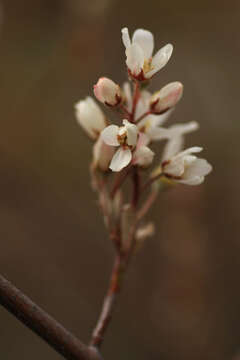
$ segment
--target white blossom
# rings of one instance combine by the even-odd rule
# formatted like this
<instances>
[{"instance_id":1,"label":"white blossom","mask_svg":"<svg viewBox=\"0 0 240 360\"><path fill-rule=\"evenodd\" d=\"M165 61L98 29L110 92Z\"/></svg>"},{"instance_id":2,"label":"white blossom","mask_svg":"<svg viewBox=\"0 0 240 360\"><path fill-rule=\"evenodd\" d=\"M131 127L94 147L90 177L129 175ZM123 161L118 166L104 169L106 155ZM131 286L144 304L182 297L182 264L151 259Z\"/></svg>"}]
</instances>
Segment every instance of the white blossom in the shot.
<instances>
[{"instance_id":1,"label":"white blossom","mask_svg":"<svg viewBox=\"0 0 240 360\"><path fill-rule=\"evenodd\" d=\"M154 46L154 39L153 34L149 31L142 29L137 29L134 33L131 41L128 30L126 27L122 29L122 37L123 43L126 49L126 62L129 71L132 76L137 79L140 80L150 79L153 75L166 65L172 55L173 47L171 44L167 44L162 48L152 57Z\"/></svg>"},{"instance_id":2,"label":"white blossom","mask_svg":"<svg viewBox=\"0 0 240 360\"><path fill-rule=\"evenodd\" d=\"M101 77L98 81L96 85L94 85L94 93L97 99L101 102L105 104L110 106L114 106L118 105L121 101L121 91L119 85L113 82L112 80L105 77Z\"/></svg>"},{"instance_id":3,"label":"white blossom","mask_svg":"<svg viewBox=\"0 0 240 360\"><path fill-rule=\"evenodd\" d=\"M202 147L192 147L181 152L174 156L170 159L166 160L162 163L162 171L165 176L178 182L189 185L199 185L204 181L204 177L211 172L212 166L204 159L198 158L193 154L202 151Z\"/></svg>"},{"instance_id":4,"label":"white blossom","mask_svg":"<svg viewBox=\"0 0 240 360\"><path fill-rule=\"evenodd\" d=\"M193 121L192 122L181 124L176 124L171 126L167 129L169 132L168 140L164 148L162 156L162 161L169 159L177 154L183 149L184 143L184 135L196 130L199 128L199 124L197 122ZM161 138L161 133L158 134L158 129L155 130L155 135L152 136L156 138Z\"/></svg>"},{"instance_id":5,"label":"white blossom","mask_svg":"<svg viewBox=\"0 0 240 360\"><path fill-rule=\"evenodd\" d=\"M75 112L76 118L78 122L86 132L89 136L89 137L93 139L97 139L102 130L106 127L106 120L104 115L102 111L95 101L90 97L88 97L84 100L81 100L77 103L75 105Z\"/></svg>"},{"instance_id":6,"label":"white blossom","mask_svg":"<svg viewBox=\"0 0 240 360\"><path fill-rule=\"evenodd\" d=\"M183 89L183 85L179 82L172 82L165 86L159 91L154 94L153 95L151 99L151 103L150 106L153 113L159 114L175 106L181 98L182 97Z\"/></svg>"},{"instance_id":7,"label":"white blossom","mask_svg":"<svg viewBox=\"0 0 240 360\"><path fill-rule=\"evenodd\" d=\"M182 137L186 134L194 131L198 129L200 125L196 122L194 121L186 123L178 124L176 124L171 126L167 128L164 128L153 123L149 129L148 131L148 135L151 139L153 141L168 139L168 140L172 140L176 141L176 138Z\"/></svg>"},{"instance_id":8,"label":"white blossom","mask_svg":"<svg viewBox=\"0 0 240 360\"><path fill-rule=\"evenodd\" d=\"M107 145L116 147L121 146L116 152L113 157L109 167L113 171L120 171L130 163L132 159L132 151L135 147L137 143L138 131L137 126L129 122L128 120L124 119L123 122L123 126L120 127L116 125L111 125L107 127L102 131L101 136L103 140Z\"/></svg>"}]
</instances>

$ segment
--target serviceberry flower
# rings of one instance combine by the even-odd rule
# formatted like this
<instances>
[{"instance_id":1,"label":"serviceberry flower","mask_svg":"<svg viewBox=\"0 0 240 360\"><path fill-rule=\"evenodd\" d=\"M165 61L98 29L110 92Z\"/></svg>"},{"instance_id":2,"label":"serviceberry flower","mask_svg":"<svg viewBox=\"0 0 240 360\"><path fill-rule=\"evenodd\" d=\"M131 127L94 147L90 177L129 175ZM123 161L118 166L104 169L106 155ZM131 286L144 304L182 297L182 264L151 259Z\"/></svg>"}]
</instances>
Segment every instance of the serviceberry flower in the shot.
<instances>
[{"instance_id":1,"label":"serviceberry flower","mask_svg":"<svg viewBox=\"0 0 240 360\"><path fill-rule=\"evenodd\" d=\"M121 101L121 99L122 99L120 86L112 81L112 80L105 77L101 77L98 81L96 85L94 85L94 93L97 99L101 102L109 106L114 106L118 105Z\"/></svg>"},{"instance_id":2,"label":"serviceberry flower","mask_svg":"<svg viewBox=\"0 0 240 360\"><path fill-rule=\"evenodd\" d=\"M178 103L182 96L183 90L183 85L179 82L172 82L165 86L159 91L154 94L153 95L150 102L150 107L152 112L156 114L160 114L175 106Z\"/></svg>"},{"instance_id":3,"label":"serviceberry flower","mask_svg":"<svg viewBox=\"0 0 240 360\"><path fill-rule=\"evenodd\" d=\"M171 44L167 44L162 48L152 57L154 46L154 39L153 34L149 31L142 29L137 29L134 33L131 41L129 34L128 28L122 28L122 37L123 43L126 49L126 63L128 67L129 72L132 77L140 81L150 79L152 76L166 65L172 55L173 47Z\"/></svg>"},{"instance_id":4,"label":"serviceberry flower","mask_svg":"<svg viewBox=\"0 0 240 360\"><path fill-rule=\"evenodd\" d=\"M111 125L107 127L102 131L101 136L103 140L107 145L116 147L121 146L114 155L110 164L110 169L113 171L120 171L130 163L132 159L132 151L135 147L137 143L138 131L137 126L129 122L128 120L124 119L123 122L123 126L120 127L116 125Z\"/></svg>"},{"instance_id":5,"label":"serviceberry flower","mask_svg":"<svg viewBox=\"0 0 240 360\"><path fill-rule=\"evenodd\" d=\"M176 141L177 137L178 139L183 138L184 135L192 132L197 130L199 128L199 124L194 121L186 123L173 125L167 128L162 128L164 127L158 126L159 122L156 124L153 122L149 127L147 134L151 141L168 140L172 141L170 140ZM162 122L160 125L164 124Z\"/></svg>"},{"instance_id":6,"label":"serviceberry flower","mask_svg":"<svg viewBox=\"0 0 240 360\"><path fill-rule=\"evenodd\" d=\"M100 108L97 104L91 97L87 97L85 100L81 100L77 103L75 105L75 112L76 118L78 122L82 127L91 139L96 140L101 132L106 126L107 125L105 116Z\"/></svg>"},{"instance_id":7,"label":"serviceberry flower","mask_svg":"<svg viewBox=\"0 0 240 360\"><path fill-rule=\"evenodd\" d=\"M212 166L205 159L199 158L192 154L202 151L202 147L192 147L185 150L172 157L171 159L163 161L162 166L162 172L166 177L171 179L177 182L189 185L199 185L204 181L204 177L211 172Z\"/></svg>"}]
</instances>

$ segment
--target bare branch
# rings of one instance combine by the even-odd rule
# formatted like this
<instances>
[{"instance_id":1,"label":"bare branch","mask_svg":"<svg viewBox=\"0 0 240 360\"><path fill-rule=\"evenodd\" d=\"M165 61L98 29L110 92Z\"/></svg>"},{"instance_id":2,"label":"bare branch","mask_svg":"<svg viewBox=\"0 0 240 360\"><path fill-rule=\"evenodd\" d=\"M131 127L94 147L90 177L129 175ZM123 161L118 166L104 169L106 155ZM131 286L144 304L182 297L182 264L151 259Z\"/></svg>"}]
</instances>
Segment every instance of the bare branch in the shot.
<instances>
[{"instance_id":1,"label":"bare branch","mask_svg":"<svg viewBox=\"0 0 240 360\"><path fill-rule=\"evenodd\" d=\"M88 347L84 344L76 337L67 330L52 317L48 314L1 275L0 276L0 303L2 306L30 329L38 335L67 360L100 360L101 356L97 353L96 349Z\"/></svg>"}]
</instances>

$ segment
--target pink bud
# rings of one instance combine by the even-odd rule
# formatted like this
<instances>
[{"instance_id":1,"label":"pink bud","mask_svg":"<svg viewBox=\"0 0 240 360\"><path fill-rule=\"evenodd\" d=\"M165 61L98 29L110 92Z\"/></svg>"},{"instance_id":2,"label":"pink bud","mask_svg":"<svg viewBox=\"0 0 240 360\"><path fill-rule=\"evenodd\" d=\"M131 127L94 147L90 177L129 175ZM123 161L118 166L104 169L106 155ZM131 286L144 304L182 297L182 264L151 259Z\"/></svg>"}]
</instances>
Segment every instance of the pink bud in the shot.
<instances>
[{"instance_id":1,"label":"pink bud","mask_svg":"<svg viewBox=\"0 0 240 360\"><path fill-rule=\"evenodd\" d=\"M155 93L152 97L150 105L151 107L152 112L158 114L162 113L175 106L178 102L182 96L183 90L183 85L179 82L173 82L165 86L159 91Z\"/></svg>"},{"instance_id":2,"label":"pink bud","mask_svg":"<svg viewBox=\"0 0 240 360\"><path fill-rule=\"evenodd\" d=\"M110 106L114 106L118 105L121 101L122 97L121 95L121 91L119 85L118 85L111 80L105 77L101 77L98 81L96 85L94 85L94 93L96 97L100 102L105 103L105 104Z\"/></svg>"}]
</instances>

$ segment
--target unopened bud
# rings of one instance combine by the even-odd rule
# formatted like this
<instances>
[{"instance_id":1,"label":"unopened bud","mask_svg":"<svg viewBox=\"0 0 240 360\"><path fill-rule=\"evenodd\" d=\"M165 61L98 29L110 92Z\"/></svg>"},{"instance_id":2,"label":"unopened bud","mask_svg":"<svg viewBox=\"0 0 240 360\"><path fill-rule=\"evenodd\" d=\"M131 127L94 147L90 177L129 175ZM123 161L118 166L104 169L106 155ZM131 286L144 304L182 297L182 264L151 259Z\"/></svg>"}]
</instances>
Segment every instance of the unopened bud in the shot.
<instances>
[{"instance_id":1,"label":"unopened bud","mask_svg":"<svg viewBox=\"0 0 240 360\"><path fill-rule=\"evenodd\" d=\"M115 83L111 80L105 77L101 77L98 81L96 85L94 85L94 93L97 99L101 102L107 105L111 106L115 106L119 104L121 102L122 98L121 94L121 90L118 84Z\"/></svg>"},{"instance_id":2,"label":"unopened bud","mask_svg":"<svg viewBox=\"0 0 240 360\"><path fill-rule=\"evenodd\" d=\"M78 102L75 106L75 114L78 122L86 132L89 136L89 137L93 139L97 139L100 133L106 126L106 120L104 115L100 108L97 104L91 97L88 97L84 100L82 100Z\"/></svg>"},{"instance_id":3,"label":"unopened bud","mask_svg":"<svg viewBox=\"0 0 240 360\"><path fill-rule=\"evenodd\" d=\"M141 146L135 151L133 159L133 164L137 165L141 167L146 168L151 165L152 162L154 157L154 153L149 147L145 146Z\"/></svg>"},{"instance_id":4,"label":"unopened bud","mask_svg":"<svg viewBox=\"0 0 240 360\"><path fill-rule=\"evenodd\" d=\"M94 145L93 150L93 161L94 167L95 167L102 171L108 171L109 166L110 162L111 161L115 151L115 148L106 144L102 139L100 136Z\"/></svg>"},{"instance_id":5,"label":"unopened bud","mask_svg":"<svg viewBox=\"0 0 240 360\"><path fill-rule=\"evenodd\" d=\"M183 85L179 82L173 82L165 86L159 91L155 93L152 97L150 105L152 112L156 114L160 114L175 106L178 102L182 96L183 90Z\"/></svg>"}]
</instances>

